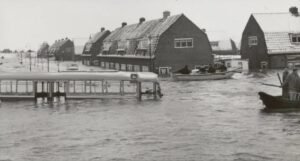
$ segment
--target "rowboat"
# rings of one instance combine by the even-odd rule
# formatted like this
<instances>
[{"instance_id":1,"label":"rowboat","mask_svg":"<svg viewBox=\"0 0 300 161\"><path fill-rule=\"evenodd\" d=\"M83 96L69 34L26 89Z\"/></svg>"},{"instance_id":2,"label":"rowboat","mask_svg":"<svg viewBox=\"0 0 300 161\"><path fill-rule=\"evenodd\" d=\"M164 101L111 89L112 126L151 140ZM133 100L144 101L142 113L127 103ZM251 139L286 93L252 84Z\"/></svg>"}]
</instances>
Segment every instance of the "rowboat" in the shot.
<instances>
[{"instance_id":1,"label":"rowboat","mask_svg":"<svg viewBox=\"0 0 300 161\"><path fill-rule=\"evenodd\" d=\"M286 98L284 98L281 96L273 96L268 94L264 92L260 92L258 93L260 97L260 98L265 106L265 111L288 111L292 110L292 111L296 110L300 110L300 101L292 101Z\"/></svg>"},{"instance_id":2,"label":"rowboat","mask_svg":"<svg viewBox=\"0 0 300 161\"><path fill-rule=\"evenodd\" d=\"M230 71L226 72L211 73L197 74L173 74L173 79L176 81L196 81L213 80L230 79L233 75L236 72L234 71Z\"/></svg>"}]
</instances>

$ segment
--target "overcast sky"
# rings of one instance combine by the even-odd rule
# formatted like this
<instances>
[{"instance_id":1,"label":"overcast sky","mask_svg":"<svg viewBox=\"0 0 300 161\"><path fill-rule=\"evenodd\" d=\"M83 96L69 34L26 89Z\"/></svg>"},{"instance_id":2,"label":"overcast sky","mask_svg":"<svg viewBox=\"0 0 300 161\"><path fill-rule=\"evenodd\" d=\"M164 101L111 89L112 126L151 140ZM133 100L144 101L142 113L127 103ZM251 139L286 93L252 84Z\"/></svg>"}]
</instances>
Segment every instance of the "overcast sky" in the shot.
<instances>
[{"instance_id":1,"label":"overcast sky","mask_svg":"<svg viewBox=\"0 0 300 161\"><path fill-rule=\"evenodd\" d=\"M75 45L79 45L86 41L89 35L99 31L101 27L112 30L120 26L123 21L129 24L137 23L140 17L145 17L147 20L161 18L163 11L167 10L171 12L171 15L183 13L199 27L206 29L210 39L223 39L229 37L238 42L240 41L242 32L251 13L280 12L288 12L289 6L295 6L300 7L300 0L0 0L0 51L4 48L18 49L32 49L36 50L43 41L47 41L50 45L57 39L68 37L75 40Z\"/></svg>"}]
</instances>

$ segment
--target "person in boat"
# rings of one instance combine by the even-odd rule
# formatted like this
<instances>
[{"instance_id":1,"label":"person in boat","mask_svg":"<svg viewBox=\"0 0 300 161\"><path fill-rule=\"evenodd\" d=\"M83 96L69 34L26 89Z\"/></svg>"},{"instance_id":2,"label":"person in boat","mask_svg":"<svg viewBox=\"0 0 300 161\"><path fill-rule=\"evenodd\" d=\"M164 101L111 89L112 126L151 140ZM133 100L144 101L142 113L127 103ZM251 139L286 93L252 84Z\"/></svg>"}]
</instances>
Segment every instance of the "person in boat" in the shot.
<instances>
[{"instance_id":1,"label":"person in boat","mask_svg":"<svg viewBox=\"0 0 300 161\"><path fill-rule=\"evenodd\" d=\"M181 69L176 72L176 73L185 74L190 74L191 72L191 70L187 68L189 67L186 65L185 64L184 68Z\"/></svg>"},{"instance_id":2,"label":"person in boat","mask_svg":"<svg viewBox=\"0 0 300 161\"><path fill-rule=\"evenodd\" d=\"M227 71L227 67L223 64L225 63L222 63L219 68L220 72L223 72Z\"/></svg>"},{"instance_id":3,"label":"person in boat","mask_svg":"<svg viewBox=\"0 0 300 161\"><path fill-rule=\"evenodd\" d=\"M211 63L210 65L209 63L208 73L215 73L216 71L216 70Z\"/></svg>"},{"instance_id":4,"label":"person in boat","mask_svg":"<svg viewBox=\"0 0 300 161\"><path fill-rule=\"evenodd\" d=\"M288 98L289 97L288 88L289 90L288 85L289 84L284 84L286 85L282 86L282 95L284 98ZM283 82L286 82L286 80L289 74L288 68L285 68L282 76Z\"/></svg>"},{"instance_id":5,"label":"person in boat","mask_svg":"<svg viewBox=\"0 0 300 161\"><path fill-rule=\"evenodd\" d=\"M288 87L289 99L293 101L297 100L299 90L299 86L300 80L297 70L297 68L294 68L292 73L289 74L285 80L282 86L283 86L283 87L287 85Z\"/></svg>"}]
</instances>

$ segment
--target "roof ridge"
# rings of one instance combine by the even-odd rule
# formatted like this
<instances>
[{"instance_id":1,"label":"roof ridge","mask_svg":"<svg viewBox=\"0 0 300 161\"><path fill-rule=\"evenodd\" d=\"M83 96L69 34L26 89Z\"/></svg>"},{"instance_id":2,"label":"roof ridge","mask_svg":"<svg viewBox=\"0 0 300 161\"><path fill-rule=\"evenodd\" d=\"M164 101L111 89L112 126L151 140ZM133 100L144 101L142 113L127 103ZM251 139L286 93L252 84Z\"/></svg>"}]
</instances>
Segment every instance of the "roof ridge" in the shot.
<instances>
[{"instance_id":1,"label":"roof ridge","mask_svg":"<svg viewBox=\"0 0 300 161\"><path fill-rule=\"evenodd\" d=\"M291 14L288 12L269 12L263 13L257 12L259 13L251 13L254 14Z\"/></svg>"}]
</instances>

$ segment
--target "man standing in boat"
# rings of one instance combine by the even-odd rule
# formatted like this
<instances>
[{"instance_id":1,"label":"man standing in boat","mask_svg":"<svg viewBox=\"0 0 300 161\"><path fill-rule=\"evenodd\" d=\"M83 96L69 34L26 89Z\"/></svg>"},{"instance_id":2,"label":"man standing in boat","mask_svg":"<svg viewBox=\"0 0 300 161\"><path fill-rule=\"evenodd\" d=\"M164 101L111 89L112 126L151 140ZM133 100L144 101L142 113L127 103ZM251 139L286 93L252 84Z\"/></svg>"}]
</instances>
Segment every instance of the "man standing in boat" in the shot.
<instances>
[{"instance_id":1,"label":"man standing in boat","mask_svg":"<svg viewBox=\"0 0 300 161\"><path fill-rule=\"evenodd\" d=\"M289 92L288 84L284 84L286 85L282 86L282 95L284 98L288 98L289 97L289 93L288 90ZM289 74L288 68L285 68L283 74L282 79L283 77L283 82L286 82L286 80Z\"/></svg>"},{"instance_id":2,"label":"man standing in boat","mask_svg":"<svg viewBox=\"0 0 300 161\"><path fill-rule=\"evenodd\" d=\"M297 100L298 95L298 91L300 79L298 74L297 72L297 68L294 68L292 73L289 74L282 85L283 87L288 86L289 99L293 101Z\"/></svg>"}]
</instances>

